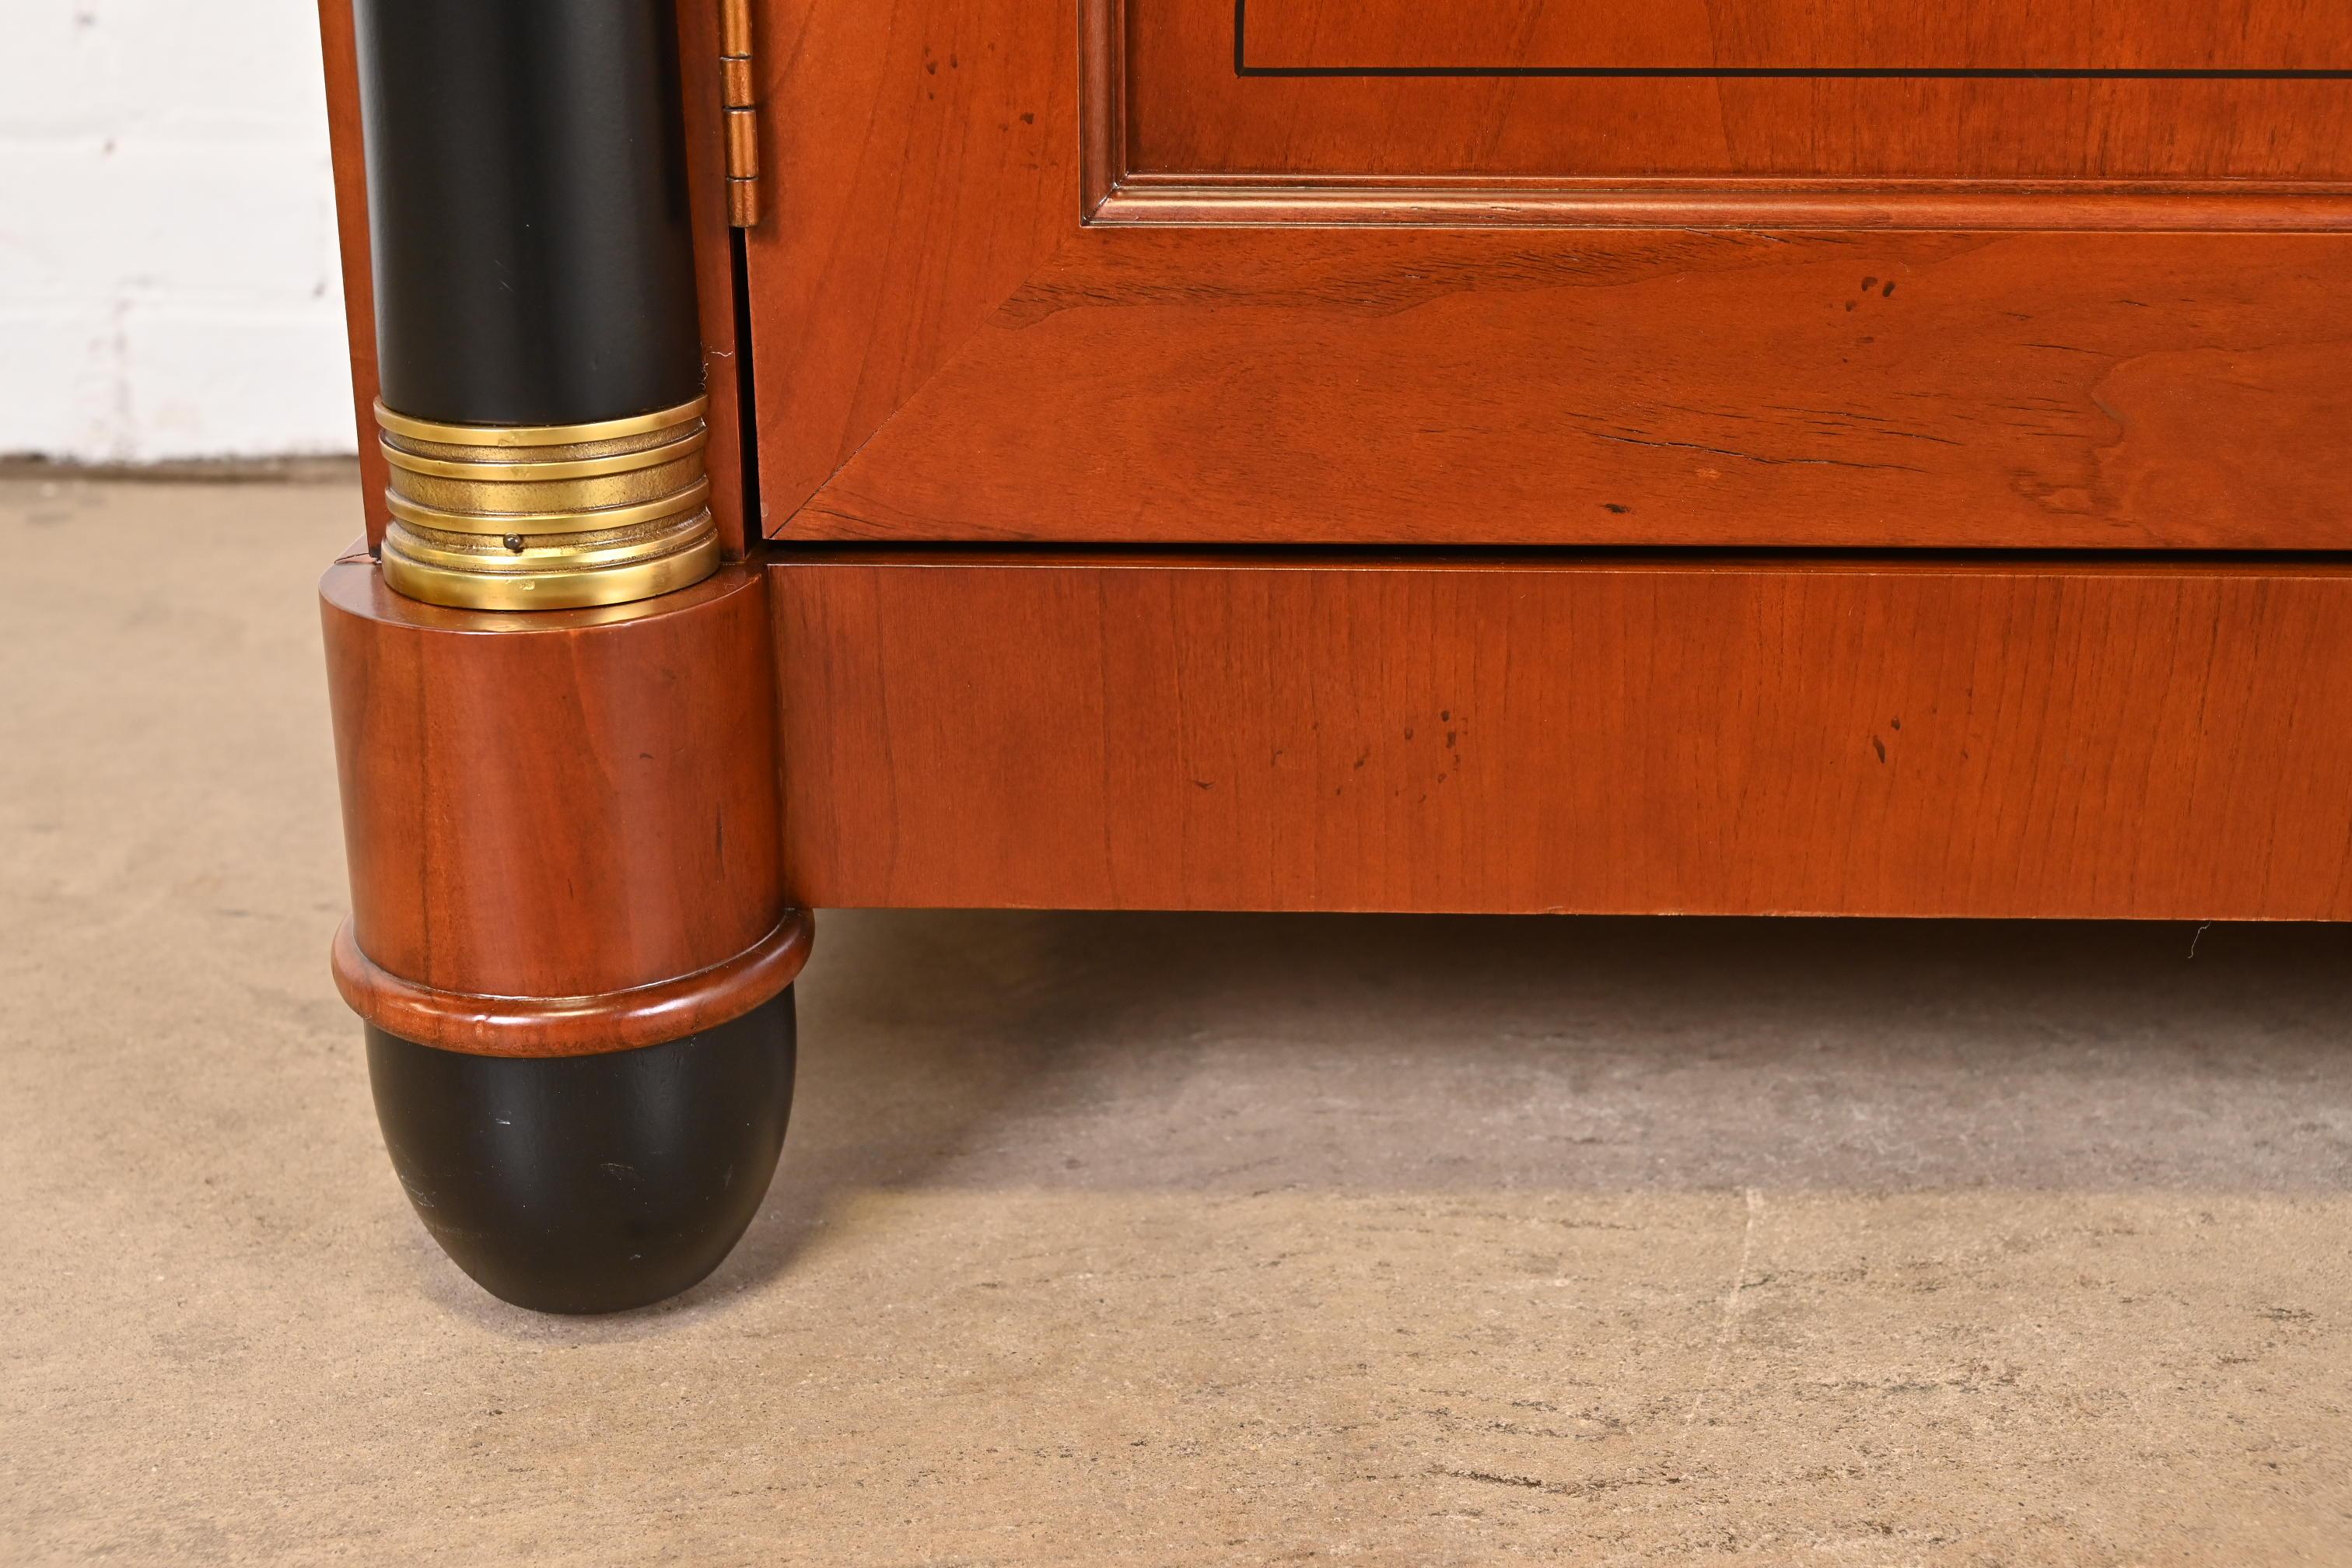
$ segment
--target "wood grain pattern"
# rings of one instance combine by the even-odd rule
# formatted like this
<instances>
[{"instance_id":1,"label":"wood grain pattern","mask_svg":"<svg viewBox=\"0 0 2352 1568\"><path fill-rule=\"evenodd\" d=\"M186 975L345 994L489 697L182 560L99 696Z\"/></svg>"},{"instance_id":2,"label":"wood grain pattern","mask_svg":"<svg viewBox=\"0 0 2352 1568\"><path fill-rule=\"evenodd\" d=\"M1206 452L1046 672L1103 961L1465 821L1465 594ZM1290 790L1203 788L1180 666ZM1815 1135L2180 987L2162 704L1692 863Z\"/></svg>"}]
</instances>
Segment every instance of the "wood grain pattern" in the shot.
<instances>
[{"instance_id":1,"label":"wood grain pattern","mask_svg":"<svg viewBox=\"0 0 2352 1568\"><path fill-rule=\"evenodd\" d=\"M1109 542L2062 548L2344 549L2352 534L2334 457L2352 415L2344 322L2352 319L2352 238L2328 236L1733 234L1093 228L1021 289L792 521L786 538Z\"/></svg>"},{"instance_id":2,"label":"wood grain pattern","mask_svg":"<svg viewBox=\"0 0 2352 1568\"><path fill-rule=\"evenodd\" d=\"M1140 909L1778 913L2196 919L2352 918L2352 571L2336 565L2190 565L1810 560L1458 562L877 556L800 552L772 566L786 773L786 879L811 904Z\"/></svg>"},{"instance_id":3,"label":"wood grain pattern","mask_svg":"<svg viewBox=\"0 0 2352 1568\"><path fill-rule=\"evenodd\" d=\"M762 151L772 216L748 235L757 363L761 492L771 534L882 425L1076 226L1076 21L1070 7L1023 0L928 0L887 6L828 0L764 0L756 11L763 123L774 145Z\"/></svg>"},{"instance_id":4,"label":"wood grain pattern","mask_svg":"<svg viewBox=\"0 0 2352 1568\"><path fill-rule=\"evenodd\" d=\"M646 1044L640 1026L691 1030L750 1010L780 989L775 960L792 952L789 910L781 891L773 680L764 574L745 564L647 604L607 609L504 615L443 609L399 597L365 561L337 563L320 586L352 891L353 950L399 984L356 964L339 965L347 994L404 1037L456 1049L526 1054L608 1050Z\"/></svg>"},{"instance_id":5,"label":"wood grain pattern","mask_svg":"<svg viewBox=\"0 0 2352 1568\"><path fill-rule=\"evenodd\" d=\"M2203 0L2138 0L2126 9L2105 0L1851 0L1827 7L1810 0L1475 0L1436 7L1419 0L1246 0L1234 8L1234 26L1246 33L1245 69L1347 71L1626 70L1634 72L1811 70L2097 72L2212 70L2232 73L2352 69L2341 8L2322 0L2246 0L2226 7ZM1210 7L1183 6L1187 17L1212 17Z\"/></svg>"}]
</instances>

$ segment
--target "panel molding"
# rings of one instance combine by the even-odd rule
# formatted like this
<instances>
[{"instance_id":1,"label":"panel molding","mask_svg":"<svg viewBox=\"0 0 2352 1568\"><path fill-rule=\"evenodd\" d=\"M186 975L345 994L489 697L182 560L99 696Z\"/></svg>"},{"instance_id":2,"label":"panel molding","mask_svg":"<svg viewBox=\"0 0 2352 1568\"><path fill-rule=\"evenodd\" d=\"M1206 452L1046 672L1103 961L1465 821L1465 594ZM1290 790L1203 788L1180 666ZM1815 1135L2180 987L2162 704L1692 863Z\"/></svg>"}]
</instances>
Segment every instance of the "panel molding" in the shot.
<instances>
[{"instance_id":1,"label":"panel molding","mask_svg":"<svg viewBox=\"0 0 2352 1568\"><path fill-rule=\"evenodd\" d=\"M1747 180L1395 180L1130 173L1110 180L1097 164L1089 169L1090 222L1102 225L1249 226L1362 225L1394 227L1673 228L1781 230L2325 233L2352 231L2352 185L2321 183L2269 185L2101 182L1786 182Z\"/></svg>"},{"instance_id":2,"label":"panel molding","mask_svg":"<svg viewBox=\"0 0 2352 1568\"><path fill-rule=\"evenodd\" d=\"M1362 225L1402 227L1675 227L1739 229L2282 233L2352 231L2352 181L1787 179L1728 176L1462 178L1269 174L1138 168L1130 155L1133 106L1129 0L1080 0L1080 176L1085 222L1102 225L1238 226ZM1518 79L2184 82L2352 82L2352 68L1632 68L1326 66L1254 64L1247 57L1247 0L1234 0L1233 70L1235 78L1297 80Z\"/></svg>"}]
</instances>

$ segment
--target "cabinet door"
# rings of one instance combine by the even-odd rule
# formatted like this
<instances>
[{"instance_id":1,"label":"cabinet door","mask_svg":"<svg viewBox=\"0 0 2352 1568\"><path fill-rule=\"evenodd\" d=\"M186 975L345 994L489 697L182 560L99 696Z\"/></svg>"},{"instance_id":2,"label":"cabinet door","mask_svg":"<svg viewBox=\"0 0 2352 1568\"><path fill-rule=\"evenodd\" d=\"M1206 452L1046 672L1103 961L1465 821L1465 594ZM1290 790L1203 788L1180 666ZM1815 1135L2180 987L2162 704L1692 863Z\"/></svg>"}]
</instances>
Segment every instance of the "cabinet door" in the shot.
<instances>
[{"instance_id":1,"label":"cabinet door","mask_svg":"<svg viewBox=\"0 0 2352 1568\"><path fill-rule=\"evenodd\" d=\"M765 528L773 538L1147 543L1528 544L2235 550L2352 547L2338 470L2352 406L2352 10L2340 0L764 0L759 27L772 212L747 241Z\"/></svg>"}]
</instances>

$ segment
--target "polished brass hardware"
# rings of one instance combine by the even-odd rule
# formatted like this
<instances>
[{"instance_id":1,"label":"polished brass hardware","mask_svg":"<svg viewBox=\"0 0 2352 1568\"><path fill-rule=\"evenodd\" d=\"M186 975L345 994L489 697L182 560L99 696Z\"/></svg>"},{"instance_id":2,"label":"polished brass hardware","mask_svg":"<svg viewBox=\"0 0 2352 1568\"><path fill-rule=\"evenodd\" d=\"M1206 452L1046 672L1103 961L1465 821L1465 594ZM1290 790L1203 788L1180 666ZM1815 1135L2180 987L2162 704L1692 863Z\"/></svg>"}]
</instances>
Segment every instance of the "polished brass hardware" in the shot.
<instances>
[{"instance_id":1,"label":"polished brass hardware","mask_svg":"<svg viewBox=\"0 0 2352 1568\"><path fill-rule=\"evenodd\" d=\"M706 399L676 407L608 421L556 426L459 426L420 419L375 405L383 450L390 469L389 523L380 554L386 581L395 591L426 602L478 609L571 608L632 602L688 585L717 569L719 551L704 462Z\"/></svg>"},{"instance_id":2,"label":"polished brass hardware","mask_svg":"<svg viewBox=\"0 0 2352 1568\"><path fill-rule=\"evenodd\" d=\"M668 433L699 418L705 402L699 398L691 404L627 417L573 425L520 427L451 424L413 418L386 407L379 399L373 407L380 429L403 437L421 449L435 445L509 447L614 442Z\"/></svg>"},{"instance_id":3,"label":"polished brass hardware","mask_svg":"<svg viewBox=\"0 0 2352 1568\"><path fill-rule=\"evenodd\" d=\"M763 215L760 184L758 110L752 49L751 0L719 0L722 100L725 121L725 155L730 226L745 229L755 226Z\"/></svg>"}]
</instances>

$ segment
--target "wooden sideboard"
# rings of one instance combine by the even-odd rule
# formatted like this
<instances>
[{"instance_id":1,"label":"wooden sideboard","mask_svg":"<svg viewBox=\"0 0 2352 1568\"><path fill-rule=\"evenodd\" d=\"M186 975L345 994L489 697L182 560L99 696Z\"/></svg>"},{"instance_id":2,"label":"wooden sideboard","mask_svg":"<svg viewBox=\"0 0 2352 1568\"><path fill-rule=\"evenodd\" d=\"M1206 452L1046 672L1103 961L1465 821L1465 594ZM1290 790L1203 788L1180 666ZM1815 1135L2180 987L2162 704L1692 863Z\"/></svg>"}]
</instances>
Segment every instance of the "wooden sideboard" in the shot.
<instances>
[{"instance_id":1,"label":"wooden sideboard","mask_svg":"<svg viewBox=\"0 0 2352 1568\"><path fill-rule=\"evenodd\" d=\"M349 992L380 1030L443 1053L616 1058L768 1002L799 966L808 906L1678 912L2309 920L2352 918L2352 526L2338 470L2352 417L2352 12L2321 0L903 0L500 1L521 61L538 31L660 21L662 123L701 368L709 551L765 634L698 588L627 608L403 610L363 553L329 593L355 841ZM372 552L395 535L383 573L430 554L384 500L436 445L378 446L378 395L425 432L534 424L473 384L471 408L401 406L377 321L399 321L406 387L440 283L370 225L371 167L412 230L419 167L398 145L404 58L345 0L321 0ZM647 805L622 735L681 779L772 777L772 803L727 806L709 847L631 857L699 831L700 795ZM439 795L507 790L579 801L580 813L506 811L497 851L432 861ZM350 695L350 682L423 637L415 668L505 646L508 676ZM458 906L565 933L527 998ZM633 716L605 724L501 724L500 690ZM642 990L731 965L694 1013L646 1014ZM383 766L352 734L420 714L416 751ZM581 674L597 658L664 660L661 682ZM432 763L441 723L488 755ZM534 423L652 414L654 396ZM583 868L619 857L610 889L577 896ZM515 168L570 155L518 133ZM660 691L706 683L726 694L671 707ZM369 942L399 931L407 973Z\"/></svg>"}]
</instances>

